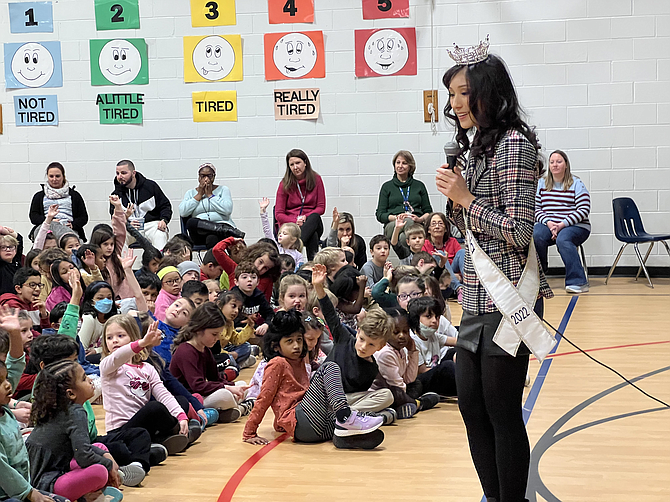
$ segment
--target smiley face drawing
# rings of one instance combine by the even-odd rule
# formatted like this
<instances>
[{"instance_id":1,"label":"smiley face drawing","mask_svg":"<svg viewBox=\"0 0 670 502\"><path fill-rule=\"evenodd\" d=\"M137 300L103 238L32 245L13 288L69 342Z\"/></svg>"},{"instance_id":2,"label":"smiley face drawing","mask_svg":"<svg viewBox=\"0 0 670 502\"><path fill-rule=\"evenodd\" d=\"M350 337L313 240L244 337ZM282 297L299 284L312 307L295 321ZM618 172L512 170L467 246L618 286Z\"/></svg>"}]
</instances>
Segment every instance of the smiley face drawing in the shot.
<instances>
[{"instance_id":1,"label":"smiley face drawing","mask_svg":"<svg viewBox=\"0 0 670 502\"><path fill-rule=\"evenodd\" d=\"M289 33L280 38L275 45L273 51L273 61L278 70L285 76L291 78L298 78L303 77L311 72L315 65L317 60L317 52L314 42L306 35L302 33Z\"/></svg>"},{"instance_id":2,"label":"smiley face drawing","mask_svg":"<svg viewBox=\"0 0 670 502\"><path fill-rule=\"evenodd\" d=\"M235 64L235 54L234 49L228 40L218 35L212 35L202 39L193 50L192 59L194 67L198 74L205 79L211 81L215 81L220 80L228 76L233 69Z\"/></svg>"},{"instance_id":3,"label":"smiley face drawing","mask_svg":"<svg viewBox=\"0 0 670 502\"><path fill-rule=\"evenodd\" d=\"M35 88L41 87L48 83L54 72L54 61L50 52L42 45L38 43L26 43L20 47L15 53L12 59L11 68L13 75L18 82L26 87Z\"/></svg>"},{"instance_id":4,"label":"smiley face drawing","mask_svg":"<svg viewBox=\"0 0 670 502\"><path fill-rule=\"evenodd\" d=\"M114 84L121 85L131 83L138 75L142 66L142 60L139 51L133 44L126 40L117 39L110 41L104 45L100 52L98 62L101 73L108 80Z\"/></svg>"},{"instance_id":5,"label":"smiley face drawing","mask_svg":"<svg viewBox=\"0 0 670 502\"><path fill-rule=\"evenodd\" d=\"M365 60L368 66L375 72L381 75L392 75L403 69L407 62L409 57L408 45L404 37L396 31L391 29L383 29L372 34L365 43Z\"/></svg>"}]
</instances>

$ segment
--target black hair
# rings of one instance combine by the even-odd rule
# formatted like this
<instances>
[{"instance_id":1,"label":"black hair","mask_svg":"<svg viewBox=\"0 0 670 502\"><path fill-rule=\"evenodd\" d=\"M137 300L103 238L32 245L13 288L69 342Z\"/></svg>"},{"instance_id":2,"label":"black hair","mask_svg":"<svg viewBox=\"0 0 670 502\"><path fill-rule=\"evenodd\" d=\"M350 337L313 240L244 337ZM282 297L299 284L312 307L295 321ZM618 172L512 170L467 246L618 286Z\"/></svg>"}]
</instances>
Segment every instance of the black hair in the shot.
<instances>
[{"instance_id":1,"label":"black hair","mask_svg":"<svg viewBox=\"0 0 670 502\"><path fill-rule=\"evenodd\" d=\"M257 243L264 243L272 245L277 252L278 254L279 250L277 243L273 240L273 239L265 237L258 239Z\"/></svg>"},{"instance_id":2,"label":"black hair","mask_svg":"<svg viewBox=\"0 0 670 502\"><path fill-rule=\"evenodd\" d=\"M302 313L303 323L306 331L311 329L314 330L319 330L322 334L324 327L320 320L312 313L306 311ZM319 366L318 358L322 343L321 336L319 336L316 345L312 350L308 352L310 364L313 371L317 370Z\"/></svg>"},{"instance_id":3,"label":"black hair","mask_svg":"<svg viewBox=\"0 0 670 502\"><path fill-rule=\"evenodd\" d=\"M357 278L362 275L360 271L354 267L349 265L344 265L334 276L330 289L333 294L339 298L346 299L348 300L351 296L359 291L359 284L358 286Z\"/></svg>"},{"instance_id":4,"label":"black hair","mask_svg":"<svg viewBox=\"0 0 670 502\"><path fill-rule=\"evenodd\" d=\"M263 338L263 355L267 362L273 358L280 355L277 350L279 347L281 339L298 332L304 335L305 329L301 313L294 309L286 311L280 311L275 314L271 321L267 332ZM303 340L303 349L300 357L303 358L307 355L307 347Z\"/></svg>"},{"instance_id":5,"label":"black hair","mask_svg":"<svg viewBox=\"0 0 670 502\"><path fill-rule=\"evenodd\" d=\"M135 274L137 280L139 284L141 289L149 288L154 289L159 292L162 287L162 283L156 274L151 272L147 270L139 269Z\"/></svg>"},{"instance_id":6,"label":"black hair","mask_svg":"<svg viewBox=\"0 0 670 502\"><path fill-rule=\"evenodd\" d=\"M59 269L62 262L64 262L72 264L74 268L77 268L75 264L69 259L63 260L57 259L51 264L50 269L52 280L54 287L59 286L63 288L70 294L72 294L72 289L70 286L69 281L63 281L60 275ZM81 277L81 273L79 280L83 291L86 287L86 285Z\"/></svg>"},{"instance_id":7,"label":"black hair","mask_svg":"<svg viewBox=\"0 0 670 502\"><path fill-rule=\"evenodd\" d=\"M31 264L37 256L38 257L42 250L36 249L31 249L26 255L25 257L24 268L32 268Z\"/></svg>"},{"instance_id":8,"label":"black hair","mask_svg":"<svg viewBox=\"0 0 670 502\"><path fill-rule=\"evenodd\" d=\"M98 245L90 243L85 243L87 244L83 244L76 250L75 255L79 261L82 265L82 268L87 267L84 263L84 258L87 250L96 255L101 252L101 248ZM90 269L86 271L90 273Z\"/></svg>"},{"instance_id":9,"label":"black hair","mask_svg":"<svg viewBox=\"0 0 670 502\"><path fill-rule=\"evenodd\" d=\"M147 268L152 260L160 260L164 257L160 250L153 247L147 247L144 251L142 257L142 265Z\"/></svg>"},{"instance_id":10,"label":"black hair","mask_svg":"<svg viewBox=\"0 0 670 502\"><path fill-rule=\"evenodd\" d=\"M58 239L58 245L61 249L65 249L66 244L68 239L73 238L77 239L77 240L81 245L81 240L77 233L72 232L68 232L64 234Z\"/></svg>"},{"instance_id":11,"label":"black hair","mask_svg":"<svg viewBox=\"0 0 670 502\"><path fill-rule=\"evenodd\" d=\"M386 313L389 318L393 319L394 323L394 328L398 324L400 320L404 320L409 328L409 315L406 310L399 307L389 307L384 309L385 314Z\"/></svg>"},{"instance_id":12,"label":"black hair","mask_svg":"<svg viewBox=\"0 0 670 502\"><path fill-rule=\"evenodd\" d=\"M354 259L354 255L351 251L347 250L344 250L345 256L347 263L351 263Z\"/></svg>"},{"instance_id":13,"label":"black hair","mask_svg":"<svg viewBox=\"0 0 670 502\"><path fill-rule=\"evenodd\" d=\"M369 246L370 250L373 251L375 245L381 242L386 242L386 243L390 248L390 240L386 236L382 234L378 234L378 235L373 236L370 241Z\"/></svg>"},{"instance_id":14,"label":"black hair","mask_svg":"<svg viewBox=\"0 0 670 502\"><path fill-rule=\"evenodd\" d=\"M234 299L238 301L243 305L244 301L242 294L239 290L225 290L220 292L219 292L216 303L219 308L221 308Z\"/></svg>"},{"instance_id":15,"label":"black hair","mask_svg":"<svg viewBox=\"0 0 670 502\"><path fill-rule=\"evenodd\" d=\"M41 273L31 268L25 268L25 267L17 270L13 277L13 286L22 286L27 282L30 277L40 277L41 281ZM14 289L14 293L16 292Z\"/></svg>"},{"instance_id":16,"label":"black hair","mask_svg":"<svg viewBox=\"0 0 670 502\"><path fill-rule=\"evenodd\" d=\"M120 160L117 164L117 167L124 166L125 166L131 170L131 171L135 171L135 167L133 162L129 160L125 159L122 159L124 160Z\"/></svg>"},{"instance_id":17,"label":"black hair","mask_svg":"<svg viewBox=\"0 0 670 502\"><path fill-rule=\"evenodd\" d=\"M444 299L440 287L439 282L434 276L428 275L430 276L424 276L425 291L431 290L429 296L436 298L436 299L440 305L442 316L446 310L446 303ZM435 293L439 296L435 296L434 292Z\"/></svg>"},{"instance_id":18,"label":"black hair","mask_svg":"<svg viewBox=\"0 0 670 502\"><path fill-rule=\"evenodd\" d=\"M72 403L67 394L67 390L73 387L75 383L76 368L80 365L75 361L66 360L62 360L46 366L40 371L36 379L33 394L34 399L30 416L31 420L36 426L47 423L60 413L66 411Z\"/></svg>"},{"instance_id":19,"label":"black hair","mask_svg":"<svg viewBox=\"0 0 670 502\"><path fill-rule=\"evenodd\" d=\"M478 132L471 146L467 134L467 130L462 128L448 100L444 110L445 116L456 124L456 139L461 147L460 155L464 156L465 152L471 147L471 155L476 157L482 155L493 158L497 144L510 129L516 130L526 137L535 149L539 152L541 148L534 131L523 119L524 113L521 107L509 72L503 60L491 53L484 61L470 65L456 65L447 70L443 77L443 83L448 90L452 79L461 71L465 69L465 77L468 84L468 95L469 107L477 125ZM542 170L542 161L539 159L539 169Z\"/></svg>"},{"instance_id":20,"label":"black hair","mask_svg":"<svg viewBox=\"0 0 670 502\"><path fill-rule=\"evenodd\" d=\"M182 285L181 294L182 298L189 298L195 294L200 294L208 296L209 292L207 286L198 280L191 280L186 282Z\"/></svg>"},{"instance_id":21,"label":"black hair","mask_svg":"<svg viewBox=\"0 0 670 502\"><path fill-rule=\"evenodd\" d=\"M444 313L437 299L431 296L422 296L422 297L411 299L408 304L409 322L410 327L415 333L419 334L421 333L420 326L420 316L426 313L433 313L438 319Z\"/></svg>"},{"instance_id":22,"label":"black hair","mask_svg":"<svg viewBox=\"0 0 670 502\"><path fill-rule=\"evenodd\" d=\"M64 301L60 302L53 307L49 314L49 319L52 324L60 322L64 315L67 308L68 303Z\"/></svg>"},{"instance_id":23,"label":"black hair","mask_svg":"<svg viewBox=\"0 0 670 502\"><path fill-rule=\"evenodd\" d=\"M113 230L110 232L108 228L102 227L96 230L91 234L90 243L100 246L105 242L111 239L114 243L114 247L110 256L105 258L107 260L111 262L112 268L119 281L123 280L125 277L125 272L120 258L121 250L118 246ZM107 270L106 266L102 272L104 277Z\"/></svg>"},{"instance_id":24,"label":"black hair","mask_svg":"<svg viewBox=\"0 0 670 502\"><path fill-rule=\"evenodd\" d=\"M281 253L280 255L279 253L279 259L283 267L291 271L294 271L296 267L296 263L294 258L290 255L285 253Z\"/></svg>"},{"instance_id":25,"label":"black hair","mask_svg":"<svg viewBox=\"0 0 670 502\"><path fill-rule=\"evenodd\" d=\"M204 265L211 264L215 266L219 266L219 264L215 257L212 249L208 249L210 250L207 250L202 260L202 264Z\"/></svg>"},{"instance_id":26,"label":"black hair","mask_svg":"<svg viewBox=\"0 0 670 502\"><path fill-rule=\"evenodd\" d=\"M104 319L107 320L118 313L117 306L115 301L115 294L113 288L109 283L102 281L97 281L92 283L85 289L82 304L82 315L89 314L97 319L98 313L94 306L93 298L100 289L107 288L112 292L112 307L109 313L104 314Z\"/></svg>"},{"instance_id":27,"label":"black hair","mask_svg":"<svg viewBox=\"0 0 670 502\"><path fill-rule=\"evenodd\" d=\"M31 352L30 363L35 362L38 369L41 362L46 366L55 362L71 357L79 352L79 347L76 341L72 338L65 335L54 334L52 335L43 335L35 338L32 343L31 348Z\"/></svg>"},{"instance_id":28,"label":"black hair","mask_svg":"<svg viewBox=\"0 0 670 502\"><path fill-rule=\"evenodd\" d=\"M311 284L312 280L312 272L311 268L307 268L307 267L312 265L312 263L306 263L300 266L300 267L295 273L304 279L310 284Z\"/></svg>"}]
</instances>

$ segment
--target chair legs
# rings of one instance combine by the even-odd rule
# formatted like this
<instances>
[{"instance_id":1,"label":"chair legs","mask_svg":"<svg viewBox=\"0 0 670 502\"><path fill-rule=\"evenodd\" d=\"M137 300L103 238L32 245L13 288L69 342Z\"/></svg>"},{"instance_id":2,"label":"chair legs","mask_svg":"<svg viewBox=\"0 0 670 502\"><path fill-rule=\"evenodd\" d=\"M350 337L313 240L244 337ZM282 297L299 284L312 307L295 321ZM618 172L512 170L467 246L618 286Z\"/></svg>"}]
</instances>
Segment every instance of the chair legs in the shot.
<instances>
[{"instance_id":1,"label":"chair legs","mask_svg":"<svg viewBox=\"0 0 670 502\"><path fill-rule=\"evenodd\" d=\"M586 279L586 282L588 285L589 281L589 277L587 263L584 250L583 245L579 245L579 252L580 250L582 264L584 271Z\"/></svg>"},{"instance_id":2,"label":"chair legs","mask_svg":"<svg viewBox=\"0 0 670 502\"><path fill-rule=\"evenodd\" d=\"M606 285L614 270L624 251L628 244L629 243L625 243L620 249L616 258L613 264L608 273L607 277L605 281L605 285Z\"/></svg>"},{"instance_id":3,"label":"chair legs","mask_svg":"<svg viewBox=\"0 0 670 502\"><path fill-rule=\"evenodd\" d=\"M643 262L646 267L646 263L650 254L653 249L655 243L652 241L645 255ZM635 280L637 280L642 270L642 266L641 265L638 269Z\"/></svg>"},{"instance_id":4,"label":"chair legs","mask_svg":"<svg viewBox=\"0 0 670 502\"><path fill-rule=\"evenodd\" d=\"M645 264L640 253L638 243L635 243L634 246L635 251L641 266L648 280L650 287L653 288L653 284L651 280Z\"/></svg>"}]
</instances>

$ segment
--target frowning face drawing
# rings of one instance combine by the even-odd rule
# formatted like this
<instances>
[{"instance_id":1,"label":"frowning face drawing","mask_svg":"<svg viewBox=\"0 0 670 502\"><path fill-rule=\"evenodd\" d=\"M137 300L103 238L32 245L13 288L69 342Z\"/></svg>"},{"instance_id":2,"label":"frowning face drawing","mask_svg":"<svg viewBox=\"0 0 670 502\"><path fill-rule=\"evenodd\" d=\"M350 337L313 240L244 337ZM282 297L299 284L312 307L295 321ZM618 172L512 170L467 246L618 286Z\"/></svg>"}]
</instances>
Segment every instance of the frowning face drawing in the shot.
<instances>
[{"instance_id":1,"label":"frowning face drawing","mask_svg":"<svg viewBox=\"0 0 670 502\"><path fill-rule=\"evenodd\" d=\"M314 42L306 35L302 33L289 33L280 38L274 46L273 55L273 60L275 65L280 72L287 77L292 78L298 78L303 77L311 72L315 65L318 56Z\"/></svg>"}]
</instances>

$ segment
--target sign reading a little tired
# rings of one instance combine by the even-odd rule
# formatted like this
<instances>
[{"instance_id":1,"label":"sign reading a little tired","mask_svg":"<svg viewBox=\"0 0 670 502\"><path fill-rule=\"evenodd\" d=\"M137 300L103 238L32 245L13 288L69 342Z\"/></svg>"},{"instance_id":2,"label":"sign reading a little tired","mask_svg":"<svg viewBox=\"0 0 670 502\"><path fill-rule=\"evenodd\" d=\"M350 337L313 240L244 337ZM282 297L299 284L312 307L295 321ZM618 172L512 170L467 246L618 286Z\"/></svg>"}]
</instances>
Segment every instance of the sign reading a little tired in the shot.
<instances>
[{"instance_id":1,"label":"sign reading a little tired","mask_svg":"<svg viewBox=\"0 0 670 502\"><path fill-rule=\"evenodd\" d=\"M306 119L318 119L320 108L320 89L292 89L280 90L274 90L275 120Z\"/></svg>"},{"instance_id":2,"label":"sign reading a little tired","mask_svg":"<svg viewBox=\"0 0 670 502\"><path fill-rule=\"evenodd\" d=\"M98 94L96 101L99 108L100 120L100 124L142 124L143 120L143 115L142 111L144 94L130 93L125 94Z\"/></svg>"}]
</instances>

